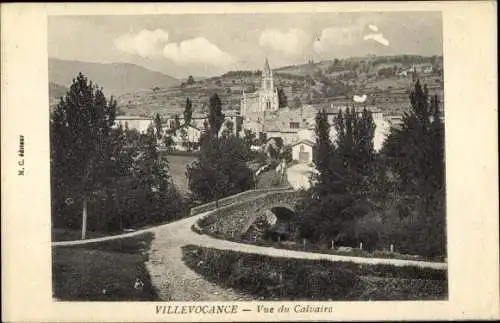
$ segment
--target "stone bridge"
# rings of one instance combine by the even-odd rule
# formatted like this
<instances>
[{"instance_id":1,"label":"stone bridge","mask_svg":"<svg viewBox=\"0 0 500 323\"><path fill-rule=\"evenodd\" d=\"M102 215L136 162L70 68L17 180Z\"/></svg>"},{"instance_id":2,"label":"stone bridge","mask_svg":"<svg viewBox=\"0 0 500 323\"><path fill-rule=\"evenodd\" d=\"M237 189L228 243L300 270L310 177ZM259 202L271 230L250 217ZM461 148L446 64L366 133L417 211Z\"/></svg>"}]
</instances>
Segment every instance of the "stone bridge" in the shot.
<instances>
[{"instance_id":1,"label":"stone bridge","mask_svg":"<svg viewBox=\"0 0 500 323\"><path fill-rule=\"evenodd\" d=\"M299 197L299 192L289 189L283 190L266 192L242 201L239 201L212 211L198 222L198 227L202 232L227 238L238 238L248 230L252 223L254 223L258 216L268 211L272 211L279 217L278 213L280 208L284 208L288 211L294 212L296 203Z\"/></svg>"}]
</instances>

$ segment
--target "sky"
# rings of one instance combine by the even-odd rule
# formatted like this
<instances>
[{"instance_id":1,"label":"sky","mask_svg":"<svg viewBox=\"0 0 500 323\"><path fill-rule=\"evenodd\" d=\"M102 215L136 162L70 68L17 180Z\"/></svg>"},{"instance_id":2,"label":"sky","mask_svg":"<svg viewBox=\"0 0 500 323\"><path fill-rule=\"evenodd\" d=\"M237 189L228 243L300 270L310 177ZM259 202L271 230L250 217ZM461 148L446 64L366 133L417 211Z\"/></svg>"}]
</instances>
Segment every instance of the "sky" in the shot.
<instances>
[{"instance_id":1,"label":"sky","mask_svg":"<svg viewBox=\"0 0 500 323\"><path fill-rule=\"evenodd\" d=\"M50 16L48 22L48 45L49 57L70 60L104 63L126 62L136 64L178 78L186 78L190 75L197 76L215 76L230 70L253 70L262 69L266 56L272 68L303 63L310 59L316 61L373 54L378 55L412 54L423 55L442 55L442 21L440 12L395 12L375 13L359 12L355 13L307 13L219 14L131 15L59 16Z\"/></svg>"}]
</instances>

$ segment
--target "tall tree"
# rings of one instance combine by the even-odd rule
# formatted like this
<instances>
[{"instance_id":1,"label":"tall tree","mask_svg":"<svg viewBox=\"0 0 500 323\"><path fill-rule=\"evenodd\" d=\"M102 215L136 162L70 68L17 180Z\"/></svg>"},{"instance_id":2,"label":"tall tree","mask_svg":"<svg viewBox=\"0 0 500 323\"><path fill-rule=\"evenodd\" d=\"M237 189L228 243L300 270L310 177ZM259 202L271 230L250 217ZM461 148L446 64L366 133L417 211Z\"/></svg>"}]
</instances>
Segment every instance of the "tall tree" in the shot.
<instances>
[{"instance_id":1,"label":"tall tree","mask_svg":"<svg viewBox=\"0 0 500 323\"><path fill-rule=\"evenodd\" d=\"M116 113L116 101L112 98L108 101L100 88L87 79L83 74L79 73L64 98L61 99L54 112L51 119L51 165L54 194L60 194L66 192L74 198L81 200L82 206L82 240L86 234L87 212L87 202L102 185L104 179L109 176L105 171L109 168L102 166L112 158L109 154L110 136Z\"/></svg>"},{"instance_id":2,"label":"tall tree","mask_svg":"<svg viewBox=\"0 0 500 323\"><path fill-rule=\"evenodd\" d=\"M315 241L323 241L338 240L349 241L353 236L352 224L355 218L359 217L360 213L355 204L355 198L347 190L345 167L341 158L334 148L330 138L330 126L324 110L316 115L316 143L314 149L314 162L316 170L315 180L312 187L306 193L297 205L297 211L299 215L299 231L302 237Z\"/></svg>"},{"instance_id":3,"label":"tall tree","mask_svg":"<svg viewBox=\"0 0 500 323\"><path fill-rule=\"evenodd\" d=\"M192 117L193 112L192 107L192 101L188 98L187 97L184 112L184 120L185 124L190 124Z\"/></svg>"},{"instance_id":4,"label":"tall tree","mask_svg":"<svg viewBox=\"0 0 500 323\"><path fill-rule=\"evenodd\" d=\"M159 140L161 140L162 136L162 132L163 132L161 116L160 116L158 112L155 116L154 123L155 128L156 132L156 138Z\"/></svg>"},{"instance_id":5,"label":"tall tree","mask_svg":"<svg viewBox=\"0 0 500 323\"><path fill-rule=\"evenodd\" d=\"M279 108L282 108L287 107L288 103L287 101L287 97L285 93L283 88L281 87L279 87L277 91L278 97L278 104Z\"/></svg>"},{"instance_id":6,"label":"tall tree","mask_svg":"<svg viewBox=\"0 0 500 323\"><path fill-rule=\"evenodd\" d=\"M410 95L411 109L404 114L401 129L393 128L385 142L381 153L390 169L395 175L395 188L392 196L400 201L398 207L408 209L412 218L402 217L398 230L394 230L393 239L401 241L400 245L406 252L422 254L430 256L446 254L445 209L445 184L444 127L440 114L438 96L429 97L427 87L422 85L417 80Z\"/></svg>"},{"instance_id":7,"label":"tall tree","mask_svg":"<svg viewBox=\"0 0 500 323\"><path fill-rule=\"evenodd\" d=\"M368 194L369 179L372 174L374 159L374 149L373 142L375 126L371 112L365 109L360 114L353 108L347 108L345 112L339 111L334 121L334 124L337 135L335 143L335 148L337 153L342 160L349 180L349 188L352 194Z\"/></svg>"},{"instance_id":8,"label":"tall tree","mask_svg":"<svg viewBox=\"0 0 500 323\"><path fill-rule=\"evenodd\" d=\"M211 135L217 136L224 121L225 117L222 111L222 103L220 99L217 94L213 94L209 100L209 111L208 118L210 129Z\"/></svg>"},{"instance_id":9,"label":"tall tree","mask_svg":"<svg viewBox=\"0 0 500 323\"><path fill-rule=\"evenodd\" d=\"M219 199L254 187L253 178L253 173L247 165L249 156L248 151L241 140L235 135L217 137L213 136L209 136L202 141L198 160L188 165L186 175L189 182L189 188L193 193L195 198L205 202Z\"/></svg>"},{"instance_id":10,"label":"tall tree","mask_svg":"<svg viewBox=\"0 0 500 323\"><path fill-rule=\"evenodd\" d=\"M316 182L315 189L320 196L323 196L329 193L331 187L330 185L332 181L332 172L331 163L334 151L332 142L330 138L330 126L328 122L326 112L323 110L317 114L315 119L316 123L315 129L316 139L316 143L314 147L313 162L317 171L315 178Z\"/></svg>"},{"instance_id":11,"label":"tall tree","mask_svg":"<svg viewBox=\"0 0 500 323\"><path fill-rule=\"evenodd\" d=\"M295 109L299 109L302 105L302 103L299 97L297 96L295 96L293 101L292 106Z\"/></svg>"},{"instance_id":12,"label":"tall tree","mask_svg":"<svg viewBox=\"0 0 500 323\"><path fill-rule=\"evenodd\" d=\"M191 85L195 83L195 81L192 75L189 75L189 76L186 82L188 85Z\"/></svg>"},{"instance_id":13,"label":"tall tree","mask_svg":"<svg viewBox=\"0 0 500 323\"><path fill-rule=\"evenodd\" d=\"M174 117L174 132L181 127L181 123L180 120L179 115L176 114Z\"/></svg>"},{"instance_id":14,"label":"tall tree","mask_svg":"<svg viewBox=\"0 0 500 323\"><path fill-rule=\"evenodd\" d=\"M435 193L443 190L445 184L444 177L444 125L441 119L438 96L433 96L430 100L427 87L422 87L418 80L410 96L411 110L404 114L401 129L392 129L382 150L388 158L393 169L399 174L401 181L401 189L410 194L415 194L419 196L425 201L426 209L432 206Z\"/></svg>"}]
</instances>

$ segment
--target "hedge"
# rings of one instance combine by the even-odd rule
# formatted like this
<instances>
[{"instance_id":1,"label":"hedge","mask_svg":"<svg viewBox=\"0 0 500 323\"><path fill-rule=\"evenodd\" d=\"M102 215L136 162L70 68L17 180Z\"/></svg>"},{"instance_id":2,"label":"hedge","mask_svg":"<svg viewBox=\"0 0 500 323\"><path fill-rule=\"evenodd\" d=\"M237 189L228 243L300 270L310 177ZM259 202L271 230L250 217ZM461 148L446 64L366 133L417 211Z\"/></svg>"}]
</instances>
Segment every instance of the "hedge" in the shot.
<instances>
[{"instance_id":1,"label":"hedge","mask_svg":"<svg viewBox=\"0 0 500 323\"><path fill-rule=\"evenodd\" d=\"M414 267L399 267L388 265L363 265L341 262L332 262L324 260L313 260L282 258L188 245L183 247L183 259L186 265L207 279L228 288L232 288L268 300L368 300L447 299L447 273L439 270L425 269Z\"/></svg>"}]
</instances>

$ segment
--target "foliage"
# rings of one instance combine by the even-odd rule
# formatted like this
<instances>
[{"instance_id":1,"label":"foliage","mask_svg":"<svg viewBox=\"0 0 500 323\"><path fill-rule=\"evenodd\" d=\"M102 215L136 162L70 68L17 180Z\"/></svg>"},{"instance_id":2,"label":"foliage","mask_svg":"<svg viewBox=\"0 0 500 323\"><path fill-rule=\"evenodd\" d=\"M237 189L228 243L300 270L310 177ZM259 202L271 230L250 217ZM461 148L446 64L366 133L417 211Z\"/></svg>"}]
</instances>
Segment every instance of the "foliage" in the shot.
<instances>
[{"instance_id":1,"label":"foliage","mask_svg":"<svg viewBox=\"0 0 500 323\"><path fill-rule=\"evenodd\" d=\"M222 103L220 99L217 94L213 94L209 100L209 114L208 116L209 128L213 135L217 136L224 121L225 117L222 111Z\"/></svg>"},{"instance_id":2,"label":"foliage","mask_svg":"<svg viewBox=\"0 0 500 323\"><path fill-rule=\"evenodd\" d=\"M340 155L335 150L330 138L330 128L326 114L323 110L316 115L316 143L314 149L314 162L317 172L314 177L316 183L295 206L300 218L299 232L301 236L312 241L339 240L349 243L353 238L354 234L352 225L355 219L361 216L365 210L356 206L356 197L348 192L347 173Z\"/></svg>"},{"instance_id":3,"label":"foliage","mask_svg":"<svg viewBox=\"0 0 500 323\"><path fill-rule=\"evenodd\" d=\"M88 230L111 232L120 231L124 228L144 225L173 219L183 212L184 205L169 177L167 160L158 154L158 137L152 124L145 135L135 130L120 127L113 127L116 104L113 99L107 101L102 91L86 79L83 75L79 73L66 95L60 102L51 117L51 159L52 213L53 227L80 229L81 217L78 210L81 204L88 204Z\"/></svg>"},{"instance_id":4,"label":"foliage","mask_svg":"<svg viewBox=\"0 0 500 323\"><path fill-rule=\"evenodd\" d=\"M162 126L162 122L161 117L158 112L155 116L154 123L156 132L156 136L158 140L161 140L162 138L162 131L163 133Z\"/></svg>"},{"instance_id":5,"label":"foliage","mask_svg":"<svg viewBox=\"0 0 500 323\"><path fill-rule=\"evenodd\" d=\"M278 99L278 104L279 108L282 108L287 107L288 104L286 95L282 87L281 87L277 89Z\"/></svg>"},{"instance_id":6,"label":"foliage","mask_svg":"<svg viewBox=\"0 0 500 323\"><path fill-rule=\"evenodd\" d=\"M228 288L233 288L266 300L359 300L376 300L443 299L447 294L447 280L445 271L426 269L415 267L403 267L387 265L361 265L345 262L331 262L323 260L314 260L279 258L248 253L243 253L227 250L220 250L189 245L183 247L183 260L186 265L207 279Z\"/></svg>"},{"instance_id":7,"label":"foliage","mask_svg":"<svg viewBox=\"0 0 500 323\"><path fill-rule=\"evenodd\" d=\"M184 116L184 123L186 124L190 124L192 117L193 112L192 105L192 101L188 98L187 97L184 112L183 111Z\"/></svg>"},{"instance_id":8,"label":"foliage","mask_svg":"<svg viewBox=\"0 0 500 323\"><path fill-rule=\"evenodd\" d=\"M295 96L292 103L292 108L297 109L301 108L302 107L302 103L299 97L297 96Z\"/></svg>"},{"instance_id":9,"label":"foliage","mask_svg":"<svg viewBox=\"0 0 500 323\"><path fill-rule=\"evenodd\" d=\"M277 297L288 299L344 299L358 279L354 273L348 269L339 268L334 264L323 261L315 261L295 259L276 258L252 254L246 254L230 251L202 248L190 245L183 248L183 260L191 268L212 281L223 284L228 287L235 288L271 301Z\"/></svg>"},{"instance_id":10,"label":"foliage","mask_svg":"<svg viewBox=\"0 0 500 323\"><path fill-rule=\"evenodd\" d=\"M186 175L189 182L189 189L192 191L195 198L204 202L216 200L229 195L235 194L254 187L253 173L247 165L249 158L249 151L241 139L233 135L224 134L220 137L208 135L204 137L201 143L200 152L197 160L191 165L187 167Z\"/></svg>"},{"instance_id":11,"label":"foliage","mask_svg":"<svg viewBox=\"0 0 500 323\"><path fill-rule=\"evenodd\" d=\"M195 83L195 81L192 75L189 75L189 76L186 82L187 85L191 85Z\"/></svg>"},{"instance_id":12,"label":"foliage","mask_svg":"<svg viewBox=\"0 0 500 323\"><path fill-rule=\"evenodd\" d=\"M395 235L393 239L399 241L404 249L431 255L446 254L445 231L445 182L444 171L445 167L444 152L444 125L440 117L439 102L437 96L429 97L427 87L422 87L418 80L410 96L411 110L404 115L401 129L392 129L384 145L382 152L388 165L395 175L393 195L409 196L405 201L413 211L396 221Z\"/></svg>"},{"instance_id":13,"label":"foliage","mask_svg":"<svg viewBox=\"0 0 500 323\"><path fill-rule=\"evenodd\" d=\"M375 125L371 113L365 107L361 114L357 113L354 108L347 108L344 114L340 110L334 121L335 128L337 135L335 145L335 150L340 157L346 169L349 180L349 191L353 194L368 194L368 188L370 176L373 175L373 171L375 155L373 141L375 130Z\"/></svg>"},{"instance_id":14,"label":"foliage","mask_svg":"<svg viewBox=\"0 0 500 323\"><path fill-rule=\"evenodd\" d=\"M250 129L245 129L244 132L244 137L242 138L245 145L249 150L252 145L256 145L258 144L257 140L257 136L255 132L254 132Z\"/></svg>"}]
</instances>

